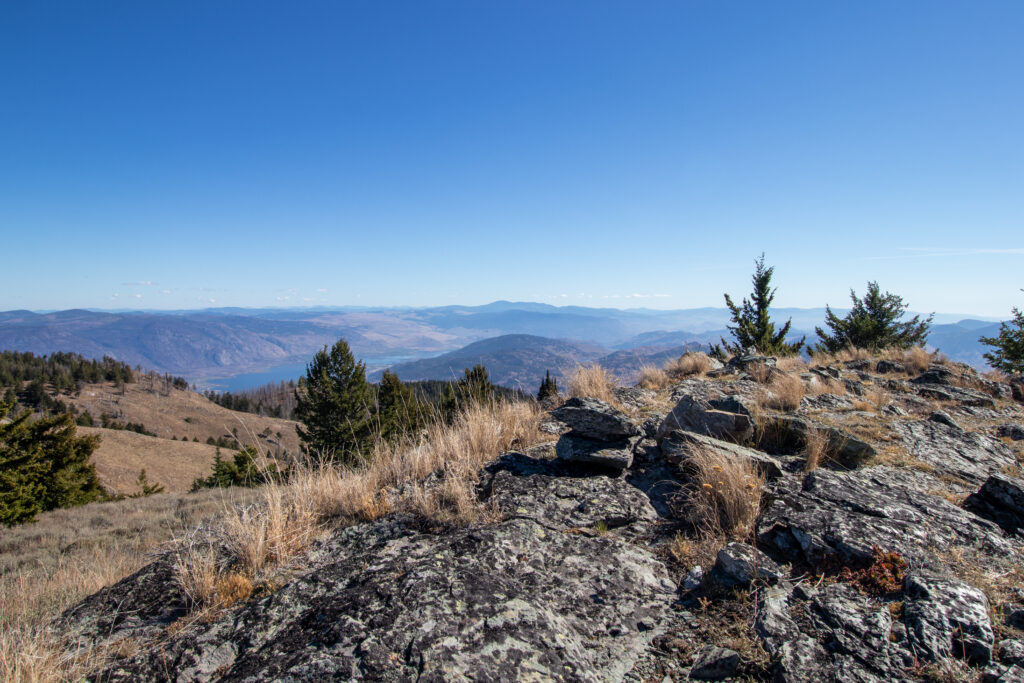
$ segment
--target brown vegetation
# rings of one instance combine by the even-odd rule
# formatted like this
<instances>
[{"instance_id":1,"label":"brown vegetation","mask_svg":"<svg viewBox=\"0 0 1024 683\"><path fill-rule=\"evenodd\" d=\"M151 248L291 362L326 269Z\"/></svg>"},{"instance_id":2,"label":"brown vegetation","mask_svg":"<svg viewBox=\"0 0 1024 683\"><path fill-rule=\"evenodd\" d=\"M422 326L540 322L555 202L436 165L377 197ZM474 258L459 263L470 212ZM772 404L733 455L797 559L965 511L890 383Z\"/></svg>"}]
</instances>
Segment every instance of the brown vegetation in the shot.
<instances>
[{"instance_id":1,"label":"brown vegetation","mask_svg":"<svg viewBox=\"0 0 1024 683\"><path fill-rule=\"evenodd\" d=\"M614 405L616 401L612 391L615 385L614 381L600 364L589 364L585 365L578 365L573 372L569 379L568 390L570 397L591 397L603 400Z\"/></svg>"},{"instance_id":2,"label":"brown vegetation","mask_svg":"<svg viewBox=\"0 0 1024 683\"><path fill-rule=\"evenodd\" d=\"M678 358L667 362L664 368L670 377L674 379L679 379L691 376L701 376L708 372L712 366L712 360L708 355L702 352L687 352Z\"/></svg>"},{"instance_id":3,"label":"brown vegetation","mask_svg":"<svg viewBox=\"0 0 1024 683\"><path fill-rule=\"evenodd\" d=\"M664 388L669 384L670 380L669 376L666 370L649 365L643 365L640 369L638 385L643 388L656 391Z\"/></svg>"},{"instance_id":4,"label":"brown vegetation","mask_svg":"<svg viewBox=\"0 0 1024 683\"><path fill-rule=\"evenodd\" d=\"M774 409L789 412L796 410L799 406L805 391L803 383L799 377L779 373L761 396L762 403L767 406Z\"/></svg>"}]
</instances>

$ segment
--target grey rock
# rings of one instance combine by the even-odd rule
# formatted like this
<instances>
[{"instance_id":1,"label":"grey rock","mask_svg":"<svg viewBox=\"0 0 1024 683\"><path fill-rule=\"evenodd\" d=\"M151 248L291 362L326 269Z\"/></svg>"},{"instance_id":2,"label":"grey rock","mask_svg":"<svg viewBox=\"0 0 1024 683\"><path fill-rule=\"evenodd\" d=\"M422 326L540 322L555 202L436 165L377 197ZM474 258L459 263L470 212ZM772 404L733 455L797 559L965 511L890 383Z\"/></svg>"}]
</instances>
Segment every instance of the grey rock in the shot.
<instances>
[{"instance_id":1,"label":"grey rock","mask_svg":"<svg viewBox=\"0 0 1024 683\"><path fill-rule=\"evenodd\" d=\"M604 401L594 398L584 398L574 397L550 413L557 419L568 425L576 435L592 439L606 441L614 441L637 435L641 432L623 413Z\"/></svg>"},{"instance_id":2,"label":"grey rock","mask_svg":"<svg viewBox=\"0 0 1024 683\"><path fill-rule=\"evenodd\" d=\"M732 542L719 550L712 573L713 578L723 586L744 586L748 585L757 578L774 582L783 578L786 574L782 568L764 553L749 545L736 542Z\"/></svg>"},{"instance_id":3,"label":"grey rock","mask_svg":"<svg viewBox=\"0 0 1024 683\"><path fill-rule=\"evenodd\" d=\"M972 485L980 486L990 475L1016 463L1015 459L1006 445L994 437L976 432L968 432L932 421L898 421L893 424L893 429L900 437L905 448L910 455L933 466L937 473L955 476Z\"/></svg>"},{"instance_id":4,"label":"grey rock","mask_svg":"<svg viewBox=\"0 0 1024 683\"><path fill-rule=\"evenodd\" d=\"M1005 639L999 643L997 649L999 660L1008 664L1013 664L1024 665L1024 640L1014 639Z\"/></svg>"},{"instance_id":5,"label":"grey rock","mask_svg":"<svg viewBox=\"0 0 1024 683\"><path fill-rule=\"evenodd\" d=\"M552 532L533 520L515 519L482 527L469 527L439 536L419 533L391 521L359 525L339 533L310 556L310 565L275 593L225 613L211 624L200 621L100 673L102 681L163 681L171 670L179 680L219 680L280 681L362 679L371 680L615 680L627 673L663 622L675 590L663 565L644 549L610 538Z\"/></svg>"},{"instance_id":6,"label":"grey rock","mask_svg":"<svg viewBox=\"0 0 1024 683\"><path fill-rule=\"evenodd\" d=\"M954 382L959 379L959 375L943 365L932 364L930 368L922 373L917 377L911 380L912 383L919 384L953 385Z\"/></svg>"},{"instance_id":7,"label":"grey rock","mask_svg":"<svg viewBox=\"0 0 1024 683\"><path fill-rule=\"evenodd\" d=\"M752 462L766 479L774 479L782 476L783 471L778 460L760 451L710 437L680 430L674 430L664 437L661 443L662 452L669 463L682 465L684 469L695 451L704 450L739 460Z\"/></svg>"},{"instance_id":8,"label":"grey rock","mask_svg":"<svg viewBox=\"0 0 1024 683\"><path fill-rule=\"evenodd\" d=\"M702 568L700 565L696 565L688 572L682 584L682 588L685 590L693 590L700 587L703 583L704 577L704 573Z\"/></svg>"},{"instance_id":9,"label":"grey rock","mask_svg":"<svg viewBox=\"0 0 1024 683\"><path fill-rule=\"evenodd\" d=\"M712 409L709 401L684 394L673 409L665 418L658 432L659 440L673 430L684 430L738 443L747 442L753 435L753 420L747 415Z\"/></svg>"},{"instance_id":10,"label":"grey rock","mask_svg":"<svg viewBox=\"0 0 1024 683\"><path fill-rule=\"evenodd\" d=\"M826 393L810 396L805 396L801 398L800 411L825 411L834 412L847 411L852 409L854 404L853 400L844 395Z\"/></svg>"},{"instance_id":11,"label":"grey rock","mask_svg":"<svg viewBox=\"0 0 1024 683\"><path fill-rule=\"evenodd\" d=\"M650 438L656 438L658 430L665 417L665 413L652 413L645 418L641 426L641 429L645 437Z\"/></svg>"},{"instance_id":12,"label":"grey rock","mask_svg":"<svg viewBox=\"0 0 1024 683\"><path fill-rule=\"evenodd\" d=\"M490 501L507 517L520 517L532 519L552 528L592 528L601 523L611 529L656 522L657 515L646 495L620 478L583 473L571 470L563 463L531 459L517 454L508 454L488 467L484 487Z\"/></svg>"},{"instance_id":13,"label":"grey rock","mask_svg":"<svg viewBox=\"0 0 1024 683\"><path fill-rule=\"evenodd\" d=\"M947 413L941 410L935 410L929 415L928 420L934 422L940 423L961 431L963 431L961 426Z\"/></svg>"},{"instance_id":14,"label":"grey rock","mask_svg":"<svg viewBox=\"0 0 1024 683\"><path fill-rule=\"evenodd\" d=\"M1008 609L1005 621L1010 626L1019 629L1024 630L1024 606L1017 605Z\"/></svg>"},{"instance_id":15,"label":"grey rock","mask_svg":"<svg viewBox=\"0 0 1024 683\"><path fill-rule=\"evenodd\" d=\"M935 661L953 658L965 659L978 664L985 664L991 659L994 635L988 612L989 604L983 592L958 580L939 578L913 573L907 576L905 590L908 598L904 606L904 622L907 626L909 643L916 655L923 661Z\"/></svg>"},{"instance_id":16,"label":"grey rock","mask_svg":"<svg viewBox=\"0 0 1024 683\"><path fill-rule=\"evenodd\" d=\"M548 420L540 423L538 429L542 432L550 434L559 435L567 432L569 428L563 422L552 420Z\"/></svg>"},{"instance_id":17,"label":"grey rock","mask_svg":"<svg viewBox=\"0 0 1024 683\"><path fill-rule=\"evenodd\" d=\"M716 646L705 646L697 653L695 661L691 668L689 675L691 679L716 681L731 677L739 667L740 661L739 654L732 650Z\"/></svg>"},{"instance_id":18,"label":"grey rock","mask_svg":"<svg viewBox=\"0 0 1024 683\"><path fill-rule=\"evenodd\" d=\"M990 476L978 491L970 495L963 503L963 507L987 519L994 521L1009 534L1024 532L1024 480L996 472Z\"/></svg>"},{"instance_id":19,"label":"grey rock","mask_svg":"<svg viewBox=\"0 0 1024 683\"><path fill-rule=\"evenodd\" d=\"M709 400L711 408L725 412L744 415L751 417L756 411L756 406L754 401L741 395L730 395L719 398L713 398Z\"/></svg>"},{"instance_id":20,"label":"grey rock","mask_svg":"<svg viewBox=\"0 0 1024 683\"><path fill-rule=\"evenodd\" d=\"M871 600L847 584L837 583L825 587L812 598L810 611L814 624L819 630L829 634L830 651L854 660L851 669L865 669L885 679L893 669L889 636L893 621L887 607Z\"/></svg>"},{"instance_id":21,"label":"grey rock","mask_svg":"<svg viewBox=\"0 0 1024 683\"><path fill-rule=\"evenodd\" d=\"M982 683L1024 683L1024 666L1014 664L1009 666L996 664L993 664L985 668L980 679Z\"/></svg>"},{"instance_id":22,"label":"grey rock","mask_svg":"<svg viewBox=\"0 0 1024 683\"><path fill-rule=\"evenodd\" d=\"M943 566L936 552L948 552L956 548L976 548L1007 556L1014 551L999 527L913 485L913 477L905 470L886 467L873 467L844 474L820 469L805 475L798 489L778 487L768 493L774 497L758 523L758 546L777 559L816 566L830 556L838 556L846 564L871 561L874 546L899 553L920 566ZM788 485L791 477L779 482Z\"/></svg>"},{"instance_id":23,"label":"grey rock","mask_svg":"<svg viewBox=\"0 0 1024 683\"><path fill-rule=\"evenodd\" d=\"M798 453L805 447L809 430L814 429L825 435L827 442L826 447L829 459L846 468L857 468L869 462L878 454L873 446L841 429L814 422L808 418L779 415L763 420L758 447L771 452Z\"/></svg>"},{"instance_id":24,"label":"grey rock","mask_svg":"<svg viewBox=\"0 0 1024 683\"><path fill-rule=\"evenodd\" d=\"M879 360L875 367L875 371L881 374L894 374L906 372L906 366L902 363L894 361L884 360Z\"/></svg>"},{"instance_id":25,"label":"grey rock","mask_svg":"<svg viewBox=\"0 0 1024 683\"><path fill-rule=\"evenodd\" d=\"M963 406L990 408L995 408L995 403L992 397L977 390L942 384L916 384L915 389L917 395L939 401L956 402Z\"/></svg>"},{"instance_id":26,"label":"grey rock","mask_svg":"<svg viewBox=\"0 0 1024 683\"><path fill-rule=\"evenodd\" d=\"M558 458L564 461L591 464L621 470L628 468L632 463L633 458L632 445L629 440L624 440L612 442L595 440L574 436L570 433L560 437L556 445L556 453Z\"/></svg>"},{"instance_id":27,"label":"grey rock","mask_svg":"<svg viewBox=\"0 0 1024 683\"><path fill-rule=\"evenodd\" d=\"M791 588L781 584L774 586L770 586L759 592L755 613L754 628L770 655L777 656L785 643L793 641L801 637L801 630L791 615L791 600L793 592Z\"/></svg>"},{"instance_id":28,"label":"grey rock","mask_svg":"<svg viewBox=\"0 0 1024 683\"><path fill-rule=\"evenodd\" d=\"M1024 440L1024 426L1017 424L1002 424L997 427L996 431L996 435L1000 437L1009 438L1014 441Z\"/></svg>"},{"instance_id":29,"label":"grey rock","mask_svg":"<svg viewBox=\"0 0 1024 683\"><path fill-rule=\"evenodd\" d=\"M830 682L839 680L832 659L818 641L806 635L801 635L784 643L778 650L778 658L773 679L777 683L793 683Z\"/></svg>"},{"instance_id":30,"label":"grey rock","mask_svg":"<svg viewBox=\"0 0 1024 683\"><path fill-rule=\"evenodd\" d=\"M1015 377L1010 380L1010 387L1013 400L1020 402L1024 402L1024 378L1020 377Z\"/></svg>"}]
</instances>

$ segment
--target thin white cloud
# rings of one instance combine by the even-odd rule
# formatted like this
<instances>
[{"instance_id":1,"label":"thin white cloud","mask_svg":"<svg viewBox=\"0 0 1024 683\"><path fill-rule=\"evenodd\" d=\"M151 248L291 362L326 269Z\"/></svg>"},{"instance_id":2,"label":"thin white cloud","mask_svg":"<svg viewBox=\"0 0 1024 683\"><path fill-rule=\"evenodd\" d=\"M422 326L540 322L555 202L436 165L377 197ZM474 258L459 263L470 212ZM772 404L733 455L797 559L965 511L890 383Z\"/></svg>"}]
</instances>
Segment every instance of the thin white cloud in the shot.
<instances>
[{"instance_id":1,"label":"thin white cloud","mask_svg":"<svg viewBox=\"0 0 1024 683\"><path fill-rule=\"evenodd\" d=\"M119 293L114 292L110 297L112 299L116 299L119 297Z\"/></svg>"},{"instance_id":2,"label":"thin white cloud","mask_svg":"<svg viewBox=\"0 0 1024 683\"><path fill-rule=\"evenodd\" d=\"M315 290L319 293L326 293L328 290L325 288L318 288Z\"/></svg>"},{"instance_id":3,"label":"thin white cloud","mask_svg":"<svg viewBox=\"0 0 1024 683\"><path fill-rule=\"evenodd\" d=\"M122 286L154 286L158 283L151 281L138 281L136 282L128 282L122 283Z\"/></svg>"},{"instance_id":4,"label":"thin white cloud","mask_svg":"<svg viewBox=\"0 0 1024 683\"><path fill-rule=\"evenodd\" d=\"M160 293L166 295L170 295L172 292L173 291L169 289L165 289L160 291Z\"/></svg>"},{"instance_id":5,"label":"thin white cloud","mask_svg":"<svg viewBox=\"0 0 1024 683\"><path fill-rule=\"evenodd\" d=\"M898 249L903 253L869 256L865 260L882 260L905 259L941 257L951 257L985 255L1024 255L1024 248L964 248L958 247L954 248L934 247L907 247Z\"/></svg>"},{"instance_id":6,"label":"thin white cloud","mask_svg":"<svg viewBox=\"0 0 1024 683\"><path fill-rule=\"evenodd\" d=\"M143 298L141 294L136 294L135 293L134 298L139 299Z\"/></svg>"}]
</instances>

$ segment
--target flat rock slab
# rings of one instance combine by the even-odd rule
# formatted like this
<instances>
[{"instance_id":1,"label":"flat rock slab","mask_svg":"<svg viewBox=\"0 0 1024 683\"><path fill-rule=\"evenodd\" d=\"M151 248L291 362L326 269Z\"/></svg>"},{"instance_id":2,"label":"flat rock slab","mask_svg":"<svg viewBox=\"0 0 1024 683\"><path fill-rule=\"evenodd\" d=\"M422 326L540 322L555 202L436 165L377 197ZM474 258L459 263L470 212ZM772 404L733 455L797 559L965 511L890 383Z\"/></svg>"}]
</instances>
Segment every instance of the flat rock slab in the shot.
<instances>
[{"instance_id":1,"label":"flat rock slab","mask_svg":"<svg viewBox=\"0 0 1024 683\"><path fill-rule=\"evenodd\" d=\"M687 395L683 395L673 409L665 418L657 434L659 439L675 430L683 430L737 443L744 443L752 438L754 431L753 421L749 415L724 411L713 408L709 400Z\"/></svg>"},{"instance_id":2,"label":"flat rock slab","mask_svg":"<svg viewBox=\"0 0 1024 683\"><path fill-rule=\"evenodd\" d=\"M577 436L604 441L615 441L638 435L640 431L639 427L631 422L625 414L604 401L594 398L571 398L564 404L551 412L552 416L569 426Z\"/></svg>"},{"instance_id":3,"label":"flat rock slab","mask_svg":"<svg viewBox=\"0 0 1024 683\"><path fill-rule=\"evenodd\" d=\"M992 474L1014 465L1016 461L1008 447L998 439L985 434L965 431L939 422L925 420L921 421L895 421L892 426L901 439L904 447L911 456L931 465L937 473L951 475L979 487Z\"/></svg>"},{"instance_id":4,"label":"flat rock slab","mask_svg":"<svg viewBox=\"0 0 1024 683\"><path fill-rule=\"evenodd\" d=\"M911 486L906 471L887 467L873 467L847 473L818 470L804 476L799 486L778 486L774 490L775 499L768 505L758 525L758 547L783 560L817 566L831 556L838 556L845 564L871 561L874 546L899 553L920 566L942 566L938 553L960 548L973 548L1006 556L1014 551L998 525L957 507L940 497ZM789 479L779 481L788 485Z\"/></svg>"},{"instance_id":5,"label":"flat rock slab","mask_svg":"<svg viewBox=\"0 0 1024 683\"><path fill-rule=\"evenodd\" d=\"M766 479L775 479L783 475L783 470L779 461L763 452L711 437L681 430L674 430L665 436L661 443L661 450L668 462L685 467L695 452L702 449L741 461L752 462Z\"/></svg>"},{"instance_id":6,"label":"flat rock slab","mask_svg":"<svg viewBox=\"0 0 1024 683\"><path fill-rule=\"evenodd\" d=\"M958 580L939 578L923 575L909 575L906 581L906 593L909 599L905 604L904 616L911 648L922 660L929 661L952 658L965 659L977 664L985 664L991 659L994 635L989 616L989 602L982 591Z\"/></svg>"},{"instance_id":7,"label":"flat rock slab","mask_svg":"<svg viewBox=\"0 0 1024 683\"><path fill-rule=\"evenodd\" d=\"M786 572L776 563L764 553L749 545L736 542L730 542L718 552L712 573L712 577L719 583L725 586L746 586L756 579L762 579L772 581L778 581L786 576Z\"/></svg>"},{"instance_id":8,"label":"flat rock slab","mask_svg":"<svg viewBox=\"0 0 1024 683\"><path fill-rule=\"evenodd\" d=\"M553 531L532 520L515 519L483 527L461 529L441 536L413 532L393 522L365 524L343 531L309 557L314 567L294 577L277 592L228 613L213 623L195 623L160 645L142 651L100 675L103 681L165 681L170 670L182 681L420 680L543 680L598 681L622 679L661 625L676 591L663 564L645 550L610 537L590 537Z\"/></svg>"},{"instance_id":9,"label":"flat rock slab","mask_svg":"<svg viewBox=\"0 0 1024 683\"><path fill-rule=\"evenodd\" d=\"M560 437L556 445L556 453L558 458L567 462L581 463L600 466L617 470L627 469L633 462L632 444L630 440L612 441L601 441L574 436L570 433Z\"/></svg>"}]
</instances>

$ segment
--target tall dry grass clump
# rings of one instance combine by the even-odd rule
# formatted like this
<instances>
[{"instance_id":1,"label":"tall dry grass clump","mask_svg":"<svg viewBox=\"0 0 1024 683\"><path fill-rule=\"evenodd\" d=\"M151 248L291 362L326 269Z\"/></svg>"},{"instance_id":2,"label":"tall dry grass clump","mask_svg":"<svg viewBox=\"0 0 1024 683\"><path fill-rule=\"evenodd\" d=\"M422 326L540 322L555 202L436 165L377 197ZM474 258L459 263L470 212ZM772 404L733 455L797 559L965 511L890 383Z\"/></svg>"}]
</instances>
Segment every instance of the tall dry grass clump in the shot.
<instances>
[{"instance_id":1,"label":"tall dry grass clump","mask_svg":"<svg viewBox=\"0 0 1024 683\"><path fill-rule=\"evenodd\" d=\"M827 457L827 453L829 444L829 439L827 433L812 426L809 426L805 434L805 441L802 453L805 459L804 468L804 472L810 472L816 470L824 461Z\"/></svg>"},{"instance_id":2,"label":"tall dry grass clump","mask_svg":"<svg viewBox=\"0 0 1024 683\"><path fill-rule=\"evenodd\" d=\"M591 397L600 399L612 404L616 403L613 391L615 384L613 379L601 365L595 363L577 366L570 377L568 387L570 397Z\"/></svg>"},{"instance_id":3,"label":"tall dry grass clump","mask_svg":"<svg viewBox=\"0 0 1024 683\"><path fill-rule=\"evenodd\" d=\"M712 369L712 360L705 352L687 352L677 359L668 361L664 368L670 377L674 379L680 379L691 376L700 376L705 374Z\"/></svg>"},{"instance_id":4,"label":"tall dry grass clump","mask_svg":"<svg viewBox=\"0 0 1024 683\"><path fill-rule=\"evenodd\" d=\"M933 356L921 347L914 347L904 352L902 360L908 370L918 373L928 370L933 360Z\"/></svg>"},{"instance_id":5,"label":"tall dry grass clump","mask_svg":"<svg viewBox=\"0 0 1024 683\"><path fill-rule=\"evenodd\" d=\"M650 365L643 365L640 369L638 384L641 388L658 391L666 387L670 381L667 371Z\"/></svg>"},{"instance_id":6,"label":"tall dry grass clump","mask_svg":"<svg viewBox=\"0 0 1024 683\"><path fill-rule=\"evenodd\" d=\"M745 539L751 535L760 509L760 499L765 480L751 461L733 457L712 449L695 448L692 452L688 465L694 472L688 497L689 514L696 527L704 533L735 539Z\"/></svg>"},{"instance_id":7,"label":"tall dry grass clump","mask_svg":"<svg viewBox=\"0 0 1024 683\"><path fill-rule=\"evenodd\" d=\"M763 404L771 408L782 411L791 412L799 408L801 400L805 392L804 384L800 378L792 375L777 374L765 391L761 394Z\"/></svg>"}]
</instances>

